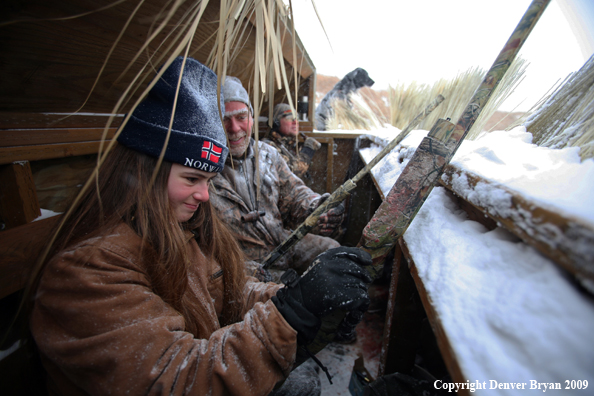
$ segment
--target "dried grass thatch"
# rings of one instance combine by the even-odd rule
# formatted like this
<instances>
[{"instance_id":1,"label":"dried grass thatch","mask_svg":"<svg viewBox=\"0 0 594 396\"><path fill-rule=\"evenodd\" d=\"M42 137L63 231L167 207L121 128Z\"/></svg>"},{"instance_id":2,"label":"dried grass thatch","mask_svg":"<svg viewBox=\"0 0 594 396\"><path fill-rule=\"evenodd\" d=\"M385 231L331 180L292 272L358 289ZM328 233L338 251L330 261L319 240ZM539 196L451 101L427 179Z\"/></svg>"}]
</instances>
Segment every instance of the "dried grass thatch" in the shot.
<instances>
[{"instance_id":1,"label":"dried grass thatch","mask_svg":"<svg viewBox=\"0 0 594 396\"><path fill-rule=\"evenodd\" d=\"M594 158L594 55L584 65L580 70L570 75L524 123L528 131L532 133L534 137L533 142L540 146L553 148L580 147L580 155L582 159Z\"/></svg>"},{"instance_id":2,"label":"dried grass thatch","mask_svg":"<svg viewBox=\"0 0 594 396\"><path fill-rule=\"evenodd\" d=\"M274 90L284 89L287 93L287 101L295 109L297 97L291 97L289 83L291 79L295 84L295 96L299 81L296 67L292 71L295 76L290 76L285 68L282 43L282 35L287 34L283 27L288 27L295 38L294 25L291 20L292 12L290 2L288 6L277 0L220 0L220 17L215 35L216 39L205 64L215 71L221 81L226 77L229 67L235 60L248 39L248 29L255 29L255 52L253 61L249 68L253 70L253 76L246 88L250 93L256 114L260 113L262 104L266 99L270 105L268 112L272 112ZM161 59L152 60L152 65L163 64L167 66L178 56L192 56L191 47L205 9L210 0L180 0L168 3L161 12L159 23L155 28L155 32L166 30L169 20L167 16L175 14L181 7L192 5L184 22L171 31L177 37ZM156 34L153 34L138 51L137 58L147 48ZM134 106L134 108L148 92L153 85L149 85ZM131 94L140 84L136 84L129 89ZM119 109L115 107L113 113L117 113ZM294 60L295 58L295 47L293 46ZM160 46L159 42L151 44ZM125 101L124 97L118 106Z\"/></svg>"},{"instance_id":3,"label":"dried grass thatch","mask_svg":"<svg viewBox=\"0 0 594 396\"><path fill-rule=\"evenodd\" d=\"M31 43L21 54L16 48L30 38L7 42L8 53L22 55L14 64L32 59L32 50L40 51L40 61L49 60L54 69L71 54L73 69L80 73L79 83L70 89L72 97L54 106L60 114L99 113L120 114L131 113L150 90L157 70L163 65L162 72L178 56L194 57L215 71L221 82L230 70L244 82L256 109L267 100L271 111L279 89L287 92L285 100L295 108L301 70L311 71L312 64L300 50L297 58L296 44L301 46L294 30L290 0L287 4L280 0L177 0L173 1L145 0L134 2L119 0L102 0L94 3L68 0L59 7L46 7L31 1L31 7L0 7L4 12L0 27L7 36L18 36L19 31L41 32L30 34ZM70 30L82 27L90 27L81 33L83 38L68 34ZM48 73L42 77L57 86L61 75L52 80ZM111 24L104 34L98 33L99 26ZM53 39L60 44L54 49L50 46ZM83 45L86 39L97 46ZM58 56L45 56L49 52L55 52ZM42 35L49 40L39 40ZM52 111L45 108L35 110ZM11 63L8 56L5 63Z\"/></svg>"},{"instance_id":4,"label":"dried grass thatch","mask_svg":"<svg viewBox=\"0 0 594 396\"><path fill-rule=\"evenodd\" d=\"M72 205L62 217L61 222L39 258L36 268L32 272L34 279L61 229L83 195L95 181L109 149L113 147L122 128L127 122L129 116L143 99L168 67L179 56L192 57L193 51L214 40L206 65L215 71L221 81L225 78L228 69L246 42L248 29L255 29L255 52L253 63L247 66L254 73L247 90L251 92L253 106L257 117L265 96L269 97L269 104L273 106L274 89L286 89L288 103L294 108L296 97L291 97L287 73L284 60L282 35L291 33L296 37L291 15L290 0L288 8L281 0L218 0L219 10L218 28L206 40L198 38L199 26L210 0L177 0L163 3L160 9L141 0L130 14L126 23L106 54L103 64L87 97L87 101L96 87L101 83L105 67L114 53L131 50L121 47L121 38L130 33L128 29L143 6L149 7L147 13L151 15L150 21L154 21L145 39L132 55L121 74L120 78L138 62L142 65L118 99L111 112L112 116L105 127L102 142L97 159L97 164L92 174L80 190ZM117 114L123 113L122 108L128 113L119 130L111 141L106 140L107 133ZM89 13L65 17L44 19L57 21L81 17ZM26 18L3 22L1 26L23 22ZM297 70L293 67L296 94L298 85ZM123 2L119 0L106 6L111 8ZM153 72L163 65L155 79ZM181 19L173 19L174 15L181 15ZM293 46L293 60L297 51ZM256 136L259 123L255 122ZM26 295L31 287L31 282L27 287ZM84 108L83 103L75 113ZM165 146L159 160L163 159ZM100 12L104 7L91 12ZM156 168L153 179L158 172Z\"/></svg>"},{"instance_id":5,"label":"dried grass thatch","mask_svg":"<svg viewBox=\"0 0 594 396\"><path fill-rule=\"evenodd\" d=\"M333 100L330 104L333 111L327 121L326 130L369 130L383 127L385 120L381 115L381 110L374 106L372 101L366 99L363 92L359 91L349 95L348 102L341 100Z\"/></svg>"},{"instance_id":6,"label":"dried grass thatch","mask_svg":"<svg viewBox=\"0 0 594 396\"><path fill-rule=\"evenodd\" d=\"M407 86L402 84L389 88L391 119L391 125L403 130L424 108L428 103L440 94L446 98L444 102L431 113L417 128L429 130L439 118L450 118L455 123L466 108L483 79L486 72L476 67L459 74L452 80L441 79L431 86L420 84L414 81ZM504 77L481 112L466 138L471 140L477 137L490 117L521 81L526 68L525 61L519 56L512 64Z\"/></svg>"},{"instance_id":7,"label":"dried grass thatch","mask_svg":"<svg viewBox=\"0 0 594 396\"><path fill-rule=\"evenodd\" d=\"M458 75L452 80L441 79L431 86L414 81L408 85L401 84L388 88L388 98L390 106L390 124L400 129L404 129L428 104L440 94L447 99L424 120L416 128L429 130L439 118L449 118L456 122L466 108L483 79L486 72L476 67ZM382 126L385 121L381 109L373 105L373 100L363 97L361 90L349 97L352 106L342 101L334 101L332 105L334 113L328 120L328 129L357 130L361 129L368 130ZM467 135L467 139L474 139L480 134L488 120L501 104L513 91L521 81L527 66L522 58L518 57L512 64L508 71L493 93L488 103L482 110L480 115Z\"/></svg>"}]
</instances>

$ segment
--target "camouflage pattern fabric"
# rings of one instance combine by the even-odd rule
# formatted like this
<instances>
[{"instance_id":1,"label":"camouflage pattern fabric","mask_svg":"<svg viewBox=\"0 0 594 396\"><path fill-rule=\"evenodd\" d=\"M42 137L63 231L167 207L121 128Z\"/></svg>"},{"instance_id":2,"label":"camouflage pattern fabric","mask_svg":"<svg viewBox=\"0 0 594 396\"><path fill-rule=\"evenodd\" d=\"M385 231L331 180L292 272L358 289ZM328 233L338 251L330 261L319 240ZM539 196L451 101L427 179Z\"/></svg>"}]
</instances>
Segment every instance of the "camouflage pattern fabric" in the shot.
<instances>
[{"instance_id":1,"label":"camouflage pattern fabric","mask_svg":"<svg viewBox=\"0 0 594 396\"><path fill-rule=\"evenodd\" d=\"M213 179L210 194L210 200L222 219L235 234L248 259L260 262L278 245L282 243L292 232L288 225L301 223L319 206L321 197L304 184L302 180L293 174L275 148L263 142L259 143L260 194L257 200L254 147L255 143L252 139L244 157L228 159L224 170ZM275 263L274 268L283 269L294 268L298 273L302 273L317 255L331 248L341 246L335 240L317 235L308 234Z\"/></svg>"},{"instance_id":2,"label":"camouflage pattern fabric","mask_svg":"<svg viewBox=\"0 0 594 396\"><path fill-rule=\"evenodd\" d=\"M273 130L270 135L270 139L263 139L264 142L276 148L278 152L288 165L291 171L297 176L302 179L306 177L311 161L312 160L302 153L296 153L296 137L292 136L284 136ZM300 149L304 149L302 145Z\"/></svg>"}]
</instances>

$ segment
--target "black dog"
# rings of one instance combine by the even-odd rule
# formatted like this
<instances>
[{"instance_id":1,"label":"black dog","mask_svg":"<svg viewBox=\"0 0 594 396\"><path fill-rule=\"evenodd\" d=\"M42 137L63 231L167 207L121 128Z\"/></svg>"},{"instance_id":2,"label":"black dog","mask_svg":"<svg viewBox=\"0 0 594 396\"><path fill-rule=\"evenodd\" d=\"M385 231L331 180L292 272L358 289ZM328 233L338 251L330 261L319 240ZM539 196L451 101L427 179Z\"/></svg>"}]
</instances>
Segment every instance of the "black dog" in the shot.
<instances>
[{"instance_id":1,"label":"black dog","mask_svg":"<svg viewBox=\"0 0 594 396\"><path fill-rule=\"evenodd\" d=\"M350 93L354 92L363 87L367 86L371 87L375 82L369 76L366 70L361 68L357 68L343 77L324 97L316 109L315 114L316 119L315 124L315 129L322 131L326 130L327 121L332 114L333 110L331 104L335 100L342 100L346 102L351 106L348 96Z\"/></svg>"}]
</instances>

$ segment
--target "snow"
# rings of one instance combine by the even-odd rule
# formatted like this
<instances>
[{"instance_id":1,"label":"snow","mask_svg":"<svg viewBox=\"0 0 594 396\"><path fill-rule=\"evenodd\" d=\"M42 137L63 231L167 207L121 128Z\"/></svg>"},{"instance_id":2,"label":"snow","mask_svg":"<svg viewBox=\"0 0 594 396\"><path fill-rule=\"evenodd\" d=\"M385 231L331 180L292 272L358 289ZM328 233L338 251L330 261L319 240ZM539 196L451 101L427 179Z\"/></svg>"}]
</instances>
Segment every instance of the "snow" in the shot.
<instances>
[{"instance_id":1,"label":"snow","mask_svg":"<svg viewBox=\"0 0 594 396\"><path fill-rule=\"evenodd\" d=\"M547 394L593 394L594 378L594 298L579 289L571 278L555 264L502 228L490 231L480 224L467 218L443 187L435 187L404 235L419 274L448 338L465 379L486 384L486 390L476 389L476 394L493 394L492 385L496 383L526 382L526 392L543 392L543 389L529 391L533 383L560 383L562 390L548 390ZM515 191L549 209L580 220L594 229L594 163L591 159L580 161L578 148L554 149L539 147L531 143L531 134L522 126L509 131L499 131L486 134L474 141L464 141L451 162L463 170ZM427 131L413 131L406 139L371 171L386 196ZM467 190L464 173L455 182L454 189L467 199L481 200L497 211L504 212L509 206L510 196L505 190L494 188ZM374 135L373 139L386 145L400 130L389 127L381 130L360 132ZM565 390L566 380L588 380L589 388L585 390ZM360 150L367 163L382 149L373 143L372 147ZM510 389L496 389L497 395L516 395L519 391Z\"/></svg>"},{"instance_id":2,"label":"snow","mask_svg":"<svg viewBox=\"0 0 594 396\"><path fill-rule=\"evenodd\" d=\"M594 227L594 162L591 158L582 162L579 156L579 146L560 149L552 149L531 144L532 136L524 127L518 127L510 131L499 131L486 134L476 141L464 141L452 162L456 166L470 170L486 178L500 183L540 203L563 211L567 215L573 216L589 221Z\"/></svg>"},{"instance_id":3,"label":"snow","mask_svg":"<svg viewBox=\"0 0 594 396\"><path fill-rule=\"evenodd\" d=\"M47 218L55 216L60 214L62 213L52 211L47 209L43 209L42 207L40 216L34 219L33 221L38 221Z\"/></svg>"}]
</instances>

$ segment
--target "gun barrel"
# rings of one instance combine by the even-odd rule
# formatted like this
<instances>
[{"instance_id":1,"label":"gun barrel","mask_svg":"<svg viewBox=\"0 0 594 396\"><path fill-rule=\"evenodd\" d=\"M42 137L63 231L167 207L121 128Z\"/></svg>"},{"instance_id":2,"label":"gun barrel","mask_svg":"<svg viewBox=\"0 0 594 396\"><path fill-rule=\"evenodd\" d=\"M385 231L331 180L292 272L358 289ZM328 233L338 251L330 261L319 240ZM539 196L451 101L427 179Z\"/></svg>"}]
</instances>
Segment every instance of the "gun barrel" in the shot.
<instances>
[{"instance_id":1,"label":"gun barrel","mask_svg":"<svg viewBox=\"0 0 594 396\"><path fill-rule=\"evenodd\" d=\"M550 0L534 0L526 12L493 64L456 124L443 120L438 120L428 135L421 143L384 200L364 229L358 246L371 254L374 264L369 270L373 277L381 274L386 257L411 223L442 174L445 167L450 161L507 70L545 9Z\"/></svg>"},{"instance_id":2,"label":"gun barrel","mask_svg":"<svg viewBox=\"0 0 594 396\"><path fill-rule=\"evenodd\" d=\"M345 199L356 186L356 183L367 173L384 157L395 147L399 144L402 139L427 116L445 99L442 95L438 95L424 110L412 120L403 131L395 138L366 166L360 171L353 178L348 180L334 191L321 205L316 208L296 230L282 243L273 250L263 261L263 268L268 268L294 245L314 228L319 218L322 214L336 206Z\"/></svg>"}]
</instances>

